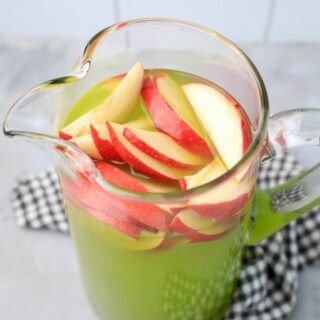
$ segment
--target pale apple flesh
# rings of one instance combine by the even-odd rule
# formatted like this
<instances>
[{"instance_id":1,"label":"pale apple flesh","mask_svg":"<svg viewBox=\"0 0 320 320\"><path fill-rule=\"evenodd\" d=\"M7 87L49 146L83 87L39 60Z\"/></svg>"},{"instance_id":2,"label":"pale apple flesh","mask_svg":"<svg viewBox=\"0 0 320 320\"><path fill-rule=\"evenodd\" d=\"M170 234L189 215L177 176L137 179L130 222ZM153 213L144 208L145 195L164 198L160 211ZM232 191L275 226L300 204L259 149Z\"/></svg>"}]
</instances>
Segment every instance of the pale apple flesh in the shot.
<instances>
[{"instance_id":1,"label":"pale apple flesh","mask_svg":"<svg viewBox=\"0 0 320 320\"><path fill-rule=\"evenodd\" d=\"M178 213L171 222L170 227L176 232L184 235L185 237L193 242L202 241L207 241L217 239L224 235L232 229L239 221L235 219L233 219L222 221L206 218L203 217L196 212L190 208L186 208Z\"/></svg>"},{"instance_id":2,"label":"pale apple flesh","mask_svg":"<svg viewBox=\"0 0 320 320\"><path fill-rule=\"evenodd\" d=\"M220 159L216 158L208 164L196 173L196 174L184 177L179 180L180 186L182 190L190 189L196 187L214 180L222 175L226 172L226 170L220 160Z\"/></svg>"},{"instance_id":3,"label":"pale apple flesh","mask_svg":"<svg viewBox=\"0 0 320 320\"><path fill-rule=\"evenodd\" d=\"M174 192L178 190L179 190L179 188L178 184L173 184L172 182L168 183L161 181L157 181L153 179L148 178L144 178L134 177L139 180L139 181L149 192L156 193L163 193Z\"/></svg>"},{"instance_id":4,"label":"pale apple flesh","mask_svg":"<svg viewBox=\"0 0 320 320\"><path fill-rule=\"evenodd\" d=\"M183 89L193 108L197 116L215 147L225 165L229 169L238 163L252 141L252 136L249 122L241 112L239 105L233 100L217 89L204 84L196 83L191 83L183 86Z\"/></svg>"},{"instance_id":5,"label":"pale apple flesh","mask_svg":"<svg viewBox=\"0 0 320 320\"><path fill-rule=\"evenodd\" d=\"M159 232L151 232L144 230L142 230L139 235L139 239L135 240L136 239L127 239L130 240L121 245L129 250L140 251L153 250L159 248L163 245L165 241L166 234L167 233L158 231ZM117 241L117 245L119 245L119 241Z\"/></svg>"},{"instance_id":6,"label":"pale apple flesh","mask_svg":"<svg viewBox=\"0 0 320 320\"><path fill-rule=\"evenodd\" d=\"M73 143L83 150L86 154L87 154L92 158L96 160L103 160L103 158L96 146L90 133L82 136L70 139L69 141Z\"/></svg>"},{"instance_id":7,"label":"pale apple flesh","mask_svg":"<svg viewBox=\"0 0 320 320\"><path fill-rule=\"evenodd\" d=\"M153 132L131 128L129 126L124 129L124 136L136 147L147 154L155 159L160 161L167 165L172 167L186 169L190 169L199 167L205 163L204 160L196 156L187 150L183 148L178 144L169 136L161 132Z\"/></svg>"},{"instance_id":8,"label":"pale apple flesh","mask_svg":"<svg viewBox=\"0 0 320 320\"><path fill-rule=\"evenodd\" d=\"M141 93L155 125L158 129L166 133L184 148L206 159L212 159L213 155L206 142L201 136L190 127L187 123L165 100L160 94L155 82L152 78L148 77L145 81Z\"/></svg>"},{"instance_id":9,"label":"pale apple flesh","mask_svg":"<svg viewBox=\"0 0 320 320\"><path fill-rule=\"evenodd\" d=\"M136 63L129 71L110 95L100 104L62 129L59 134L61 138L66 137L76 137L90 133L90 124L103 124L107 121L113 121L121 123L125 121L130 116L134 109L140 96L140 92L143 84L144 72L142 65L140 63Z\"/></svg>"},{"instance_id":10,"label":"pale apple flesh","mask_svg":"<svg viewBox=\"0 0 320 320\"><path fill-rule=\"evenodd\" d=\"M121 158L129 164L133 168L139 172L148 176L151 177L166 181L175 181L186 175L190 174L190 170L179 169L170 167L155 159L146 154L137 148L133 145L124 137L123 133L125 126L109 122L107 124L112 142Z\"/></svg>"},{"instance_id":11,"label":"pale apple flesh","mask_svg":"<svg viewBox=\"0 0 320 320\"><path fill-rule=\"evenodd\" d=\"M149 118L150 117L140 117L142 118L136 119L126 123L127 126L131 128L135 128L144 130L153 131L157 131L157 130L154 126L152 122Z\"/></svg>"},{"instance_id":12,"label":"pale apple flesh","mask_svg":"<svg viewBox=\"0 0 320 320\"><path fill-rule=\"evenodd\" d=\"M104 160L117 161L119 162L123 160L122 159L119 155L114 147L110 137L108 127L104 124L91 124L91 133L93 141L96 147L101 156ZM78 139L80 138L75 138Z\"/></svg>"}]
</instances>

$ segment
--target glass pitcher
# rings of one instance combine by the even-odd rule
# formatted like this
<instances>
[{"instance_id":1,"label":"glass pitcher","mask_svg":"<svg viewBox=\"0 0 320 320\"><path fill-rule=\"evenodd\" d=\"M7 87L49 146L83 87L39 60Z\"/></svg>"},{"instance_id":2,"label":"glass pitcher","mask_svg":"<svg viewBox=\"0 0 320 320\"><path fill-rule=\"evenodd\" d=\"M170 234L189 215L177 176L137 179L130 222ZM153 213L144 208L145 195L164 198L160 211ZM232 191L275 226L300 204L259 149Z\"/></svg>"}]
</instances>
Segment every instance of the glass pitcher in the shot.
<instances>
[{"instance_id":1,"label":"glass pitcher","mask_svg":"<svg viewBox=\"0 0 320 320\"><path fill-rule=\"evenodd\" d=\"M87 295L99 319L118 320L172 320L219 319L223 316L232 298L240 271L242 254L245 245L253 245L266 238L320 202L320 175L319 164L285 184L269 190L255 190L257 168L264 157L271 158L274 149L278 151L301 145L319 146L320 122L320 110L312 109L293 110L277 114L269 119L268 97L262 79L252 62L235 44L216 32L196 24L172 19L139 19L113 25L96 34L89 42L70 74L41 84L29 91L15 103L7 115L4 124L4 132L7 136L23 139L39 146L50 157L58 173L73 238L75 242ZM145 68L157 68L181 70L207 79L225 89L242 105L250 120L253 131L253 141L241 160L221 177L190 190L160 193L130 191L110 183L104 179L91 159L80 149L70 142L58 138L57 133L70 109L81 96L100 81L125 72L137 61L141 61ZM269 139L266 133L269 121Z\"/></svg>"}]
</instances>

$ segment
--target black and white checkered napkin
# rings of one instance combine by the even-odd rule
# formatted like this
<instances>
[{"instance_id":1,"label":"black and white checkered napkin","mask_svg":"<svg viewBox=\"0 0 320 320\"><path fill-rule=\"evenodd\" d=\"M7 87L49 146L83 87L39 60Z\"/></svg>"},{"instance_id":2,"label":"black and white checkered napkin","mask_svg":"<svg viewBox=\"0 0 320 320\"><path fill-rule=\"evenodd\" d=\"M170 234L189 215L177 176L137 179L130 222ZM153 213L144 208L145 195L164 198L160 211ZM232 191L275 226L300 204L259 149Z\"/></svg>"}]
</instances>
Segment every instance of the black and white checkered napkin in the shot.
<instances>
[{"instance_id":1,"label":"black and white checkered napkin","mask_svg":"<svg viewBox=\"0 0 320 320\"><path fill-rule=\"evenodd\" d=\"M285 228L255 247L247 247L245 251L243 266L237 291L232 304L226 316L226 320L284 320L291 312L297 299L298 277L298 272L306 266L320 258L320 209L319 207L302 216L299 220L292 222ZM13 209L18 225L36 229L50 229L68 232L68 226L57 177L53 169L43 173L29 176L23 180L19 181L13 192ZM301 171L301 167L291 155L284 155L264 165L260 170L258 181L258 187L263 188L271 187L284 182Z\"/></svg>"}]
</instances>

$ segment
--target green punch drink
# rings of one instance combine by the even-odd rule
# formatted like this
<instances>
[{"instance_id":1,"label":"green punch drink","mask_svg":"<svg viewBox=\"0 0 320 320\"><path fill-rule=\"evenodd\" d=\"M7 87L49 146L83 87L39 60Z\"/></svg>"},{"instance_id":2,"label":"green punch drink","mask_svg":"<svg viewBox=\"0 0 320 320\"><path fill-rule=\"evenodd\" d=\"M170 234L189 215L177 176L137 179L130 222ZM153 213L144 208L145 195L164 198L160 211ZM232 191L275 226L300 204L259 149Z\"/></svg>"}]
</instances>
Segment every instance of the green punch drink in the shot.
<instances>
[{"instance_id":1,"label":"green punch drink","mask_svg":"<svg viewBox=\"0 0 320 320\"><path fill-rule=\"evenodd\" d=\"M223 316L232 296L239 273L246 215L249 210L252 185L252 171L248 167L228 179L222 179L216 190L180 202L160 201L145 202L123 198L107 192L83 173L78 182L69 181L65 186L66 202L72 233L76 243L85 285L90 300L100 319L154 320L173 319L217 319ZM252 140L250 122L239 104L224 90L204 79L179 71L161 69L143 70L139 62L126 74L102 81L81 97L70 111L58 134L84 150L94 161L104 179L120 187L143 193L173 194L199 186L223 175L245 152ZM221 134L220 122L229 130L227 138ZM215 125L214 129L205 127L212 117Z\"/></svg>"}]
</instances>

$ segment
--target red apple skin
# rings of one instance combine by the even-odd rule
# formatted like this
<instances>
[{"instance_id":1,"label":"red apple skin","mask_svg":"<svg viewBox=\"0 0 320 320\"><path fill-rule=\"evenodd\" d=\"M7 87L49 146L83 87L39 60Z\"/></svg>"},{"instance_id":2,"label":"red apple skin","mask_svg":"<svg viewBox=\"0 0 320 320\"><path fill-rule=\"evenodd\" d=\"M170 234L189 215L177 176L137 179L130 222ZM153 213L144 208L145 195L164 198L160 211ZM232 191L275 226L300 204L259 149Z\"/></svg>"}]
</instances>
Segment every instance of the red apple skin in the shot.
<instances>
[{"instance_id":1,"label":"red apple skin","mask_svg":"<svg viewBox=\"0 0 320 320\"><path fill-rule=\"evenodd\" d=\"M73 138L72 136L68 134L63 132L64 131L59 131L59 136L60 138L65 140L69 140Z\"/></svg>"},{"instance_id":2,"label":"red apple skin","mask_svg":"<svg viewBox=\"0 0 320 320\"><path fill-rule=\"evenodd\" d=\"M99 171L106 180L114 184L123 188L135 191L144 192L148 192L147 188L144 186L136 179L131 175L112 165L106 162L98 161L96 163L96 167L97 167Z\"/></svg>"},{"instance_id":3,"label":"red apple skin","mask_svg":"<svg viewBox=\"0 0 320 320\"><path fill-rule=\"evenodd\" d=\"M236 219L234 223L226 230L222 232L217 233L210 235L201 233L201 230L195 230L185 225L177 215L172 221L170 225L170 228L174 230L174 231L183 235L191 242L199 242L215 240L220 238L230 232L237 223Z\"/></svg>"},{"instance_id":4,"label":"red apple skin","mask_svg":"<svg viewBox=\"0 0 320 320\"><path fill-rule=\"evenodd\" d=\"M196 167L191 165L190 165L177 161L174 159L168 157L164 154L153 148L140 139L127 127L124 130L124 135L127 139L129 141L135 146L150 156L163 163L169 166L182 169L192 169Z\"/></svg>"},{"instance_id":5,"label":"red apple skin","mask_svg":"<svg viewBox=\"0 0 320 320\"><path fill-rule=\"evenodd\" d=\"M190 151L206 159L212 159L213 156L207 144L184 120L171 108L160 94L155 81L150 78L147 78L144 83L141 94L151 115L153 121L156 127L170 136L180 145Z\"/></svg>"},{"instance_id":6,"label":"red apple skin","mask_svg":"<svg viewBox=\"0 0 320 320\"><path fill-rule=\"evenodd\" d=\"M167 212L155 205L139 201L127 200L123 202L123 206L122 204L123 209L127 212L129 216L141 223L157 230L162 231L167 231L169 227L170 222L170 218Z\"/></svg>"},{"instance_id":7,"label":"red apple skin","mask_svg":"<svg viewBox=\"0 0 320 320\"><path fill-rule=\"evenodd\" d=\"M252 142L252 131L250 125L250 121L247 116L242 110L241 106L236 101L232 99L232 101L235 107L240 115L241 119L241 125L243 141L243 154L245 153L251 144Z\"/></svg>"},{"instance_id":8,"label":"red apple skin","mask_svg":"<svg viewBox=\"0 0 320 320\"><path fill-rule=\"evenodd\" d=\"M97 130L91 125L90 127L93 140L96 146L96 147L104 160L116 161L120 162L123 161L121 157L119 155L111 142L100 138ZM106 130L108 130L107 127Z\"/></svg>"},{"instance_id":9,"label":"red apple skin","mask_svg":"<svg viewBox=\"0 0 320 320\"><path fill-rule=\"evenodd\" d=\"M190 209L191 208L204 217L209 218L218 219L216 220L223 219L227 219L241 215L248 201L248 192L240 195L236 198L231 200L217 203L200 204L196 205L190 205Z\"/></svg>"},{"instance_id":10,"label":"red apple skin","mask_svg":"<svg viewBox=\"0 0 320 320\"><path fill-rule=\"evenodd\" d=\"M104 214L100 212L91 210L90 212L93 217L102 222L109 225L114 228L123 233L137 240L139 239L140 233L143 229L135 223L137 222L129 217L123 220L120 220L111 216Z\"/></svg>"},{"instance_id":11,"label":"red apple skin","mask_svg":"<svg viewBox=\"0 0 320 320\"><path fill-rule=\"evenodd\" d=\"M175 180L169 177L165 176L148 166L137 158L130 152L125 147L120 141L117 136L117 135L109 122L107 122L107 124L109 131L113 144L121 158L125 161L133 168L141 173L159 180L166 181L175 181Z\"/></svg>"},{"instance_id":12,"label":"red apple skin","mask_svg":"<svg viewBox=\"0 0 320 320\"><path fill-rule=\"evenodd\" d=\"M156 230L165 231L169 228L170 218L168 213L157 206L152 204L140 201L122 198L115 196L103 191L106 202L108 202L126 212L130 217L138 222L143 224ZM98 169L106 180L123 188L141 192L149 192L137 179L117 168L105 162L97 162L96 164Z\"/></svg>"},{"instance_id":13,"label":"red apple skin","mask_svg":"<svg viewBox=\"0 0 320 320\"><path fill-rule=\"evenodd\" d=\"M113 205L111 201L106 200L105 194L100 187L96 185L84 175L80 174L79 180L76 184L73 180L62 181L62 185L65 193L67 196L75 205L85 209L91 215L100 222L107 224L121 232L135 239L138 239L141 231L141 226L123 210L117 206Z\"/></svg>"},{"instance_id":14,"label":"red apple skin","mask_svg":"<svg viewBox=\"0 0 320 320\"><path fill-rule=\"evenodd\" d=\"M183 177L179 179L179 184L181 189L183 190L187 190L187 183L184 177Z\"/></svg>"}]
</instances>

